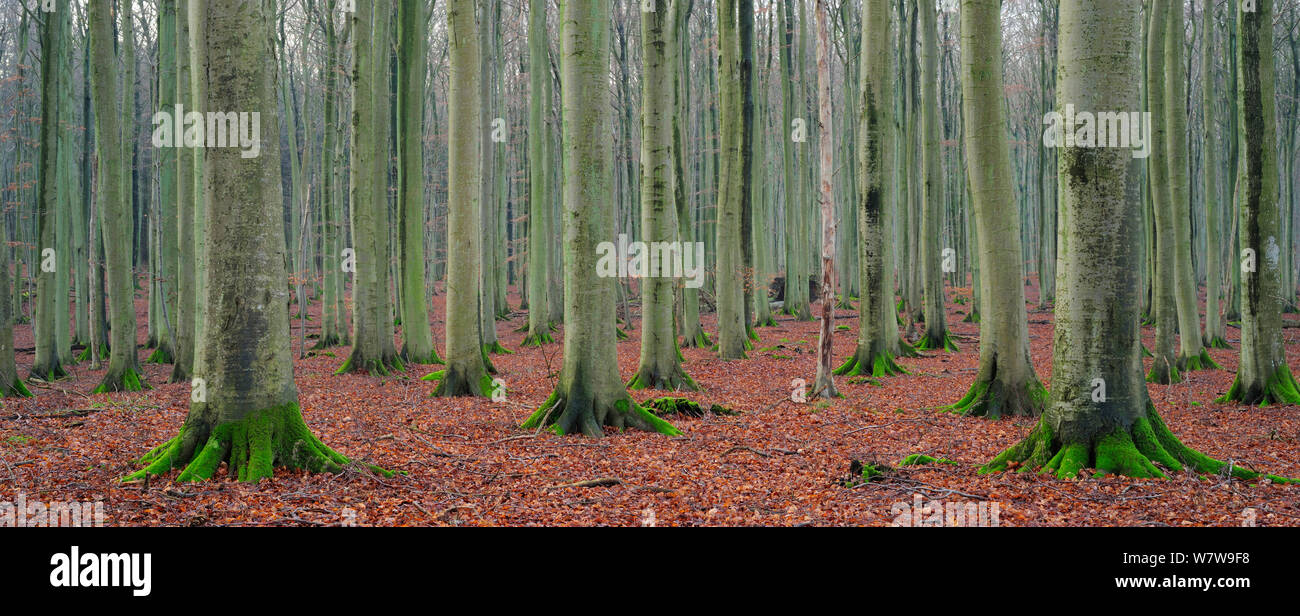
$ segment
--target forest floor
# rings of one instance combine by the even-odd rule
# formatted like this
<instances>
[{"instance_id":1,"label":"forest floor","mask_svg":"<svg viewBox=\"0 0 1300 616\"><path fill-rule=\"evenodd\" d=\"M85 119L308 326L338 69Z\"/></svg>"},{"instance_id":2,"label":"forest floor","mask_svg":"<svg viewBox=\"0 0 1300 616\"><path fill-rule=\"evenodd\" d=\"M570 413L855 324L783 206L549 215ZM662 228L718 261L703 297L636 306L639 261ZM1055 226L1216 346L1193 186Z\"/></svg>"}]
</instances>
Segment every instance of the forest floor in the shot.
<instances>
[{"instance_id":1,"label":"forest floor","mask_svg":"<svg viewBox=\"0 0 1300 616\"><path fill-rule=\"evenodd\" d=\"M761 338L747 361L723 362L706 349L683 349L687 372L704 388L697 393L632 392L638 401L669 394L727 406L740 414L668 419L683 433L677 437L627 431L600 440L518 430L518 425L550 394L560 362L560 345L521 349L523 312L497 324L502 343L515 353L492 356L508 392L506 400L430 398L433 384L418 379L437 367L411 365L405 374L386 378L333 374L348 352L340 347L295 362L305 420L327 445L350 457L406 473L385 478L355 469L336 475L277 470L274 479L250 486L226 478L199 484L175 484L175 472L146 484L120 484L118 479L139 467L132 461L175 434L187 412L191 386L165 383L171 366L144 364L144 374L153 389L137 393L87 395L102 375L85 362L69 368L69 379L32 386L37 398L0 400L0 501L104 501L105 525L193 526L244 525L891 525L918 503L997 503L999 525L1300 525L1300 487L1173 473L1170 480L1098 479L1063 481L1031 474L977 475L978 467L1029 433L1031 419L980 420L935 410L962 397L974 377L978 360L978 325L961 322L969 305L951 304L948 319L961 350L898 361L913 374L882 379L878 385L836 378L843 400L791 403L792 380L813 381L818 324L781 316L776 327L758 329ZM1236 350L1209 351L1224 370L1192 372L1182 384L1149 386L1158 411L1183 442L1219 459L1289 477L1300 477L1300 413L1295 405L1258 408L1213 402L1230 385L1238 359ZM1051 387L1052 313L1034 308L1038 290L1029 286L1029 331L1033 361L1043 383ZM915 452L960 462L903 468L875 482L850 481L851 460L895 465ZM838 310L834 346L837 365L854 349L857 312ZM639 349L635 326L631 338L618 344L620 372L626 380L635 371ZM26 377L33 359L31 326L16 327L19 374ZM1300 329L1286 328L1289 363L1300 364ZM442 341L441 295L433 322L435 341ZM580 488L565 484L615 478L615 484ZM949 289L950 298L970 298L969 289ZM714 314L704 315L706 331L714 332ZM1240 332L1229 326L1228 339L1235 347ZM299 321L294 320L294 351L298 351ZM38 417L73 410L82 416ZM314 312L307 333L320 326ZM136 302L144 324L144 300Z\"/></svg>"}]
</instances>

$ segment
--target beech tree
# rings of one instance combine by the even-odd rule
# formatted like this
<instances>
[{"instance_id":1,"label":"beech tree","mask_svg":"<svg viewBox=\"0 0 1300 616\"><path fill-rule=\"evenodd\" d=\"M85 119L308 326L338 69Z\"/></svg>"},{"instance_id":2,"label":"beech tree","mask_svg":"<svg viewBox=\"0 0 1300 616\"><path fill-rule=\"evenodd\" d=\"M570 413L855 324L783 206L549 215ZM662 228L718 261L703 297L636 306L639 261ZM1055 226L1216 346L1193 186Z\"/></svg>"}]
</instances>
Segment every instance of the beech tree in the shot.
<instances>
[{"instance_id":1,"label":"beech tree","mask_svg":"<svg viewBox=\"0 0 1300 616\"><path fill-rule=\"evenodd\" d=\"M1226 465L1182 444L1160 418L1143 383L1139 318L1140 273L1132 267L1142 247L1140 165L1125 148L1064 147L1059 160L1062 229L1058 272L1051 401L1030 435L982 468L983 473L1011 470L1051 473L1060 478L1074 478L1086 469L1095 469L1097 476L1109 474L1146 478L1167 476L1167 472L1186 469L1200 473L1219 473ZM1139 64L1133 43L1140 36L1140 0L1094 0L1090 2L1066 2L1061 4L1058 109L1070 103L1081 109L1138 109ZM1253 479L1261 474L1231 464L1232 476Z\"/></svg>"},{"instance_id":2,"label":"beech tree","mask_svg":"<svg viewBox=\"0 0 1300 616\"><path fill-rule=\"evenodd\" d=\"M1239 209L1241 289L1241 336L1239 368L1231 387L1220 400L1262 405L1300 403L1300 389L1287 363L1281 328L1282 297L1279 228L1276 103L1273 51L1273 0L1259 0L1254 12L1238 6L1237 19L1238 46L1236 55L1241 79L1237 93L1243 148Z\"/></svg>"},{"instance_id":3,"label":"beech tree","mask_svg":"<svg viewBox=\"0 0 1300 616\"><path fill-rule=\"evenodd\" d=\"M980 284L982 290L979 371L967 395L948 409L973 416L1040 415L1047 396L1029 360L1027 324L1024 289L1021 280L1021 226L1011 183L1012 172L1008 150L1001 58L1000 0L962 0L961 9L963 122L967 160L980 162L968 166L977 232L981 249Z\"/></svg>"},{"instance_id":4,"label":"beech tree","mask_svg":"<svg viewBox=\"0 0 1300 616\"><path fill-rule=\"evenodd\" d=\"M567 0L562 4L560 45L563 125L562 156L566 180L563 187L565 332L563 344L563 365L553 394L521 425L525 429L551 426L558 435L579 432L590 437L604 437L604 427L631 428L676 435L679 431L632 400L619 377L617 364L614 278L597 276L597 244L613 235L610 189L612 179L609 100L609 4L604 0Z\"/></svg>"},{"instance_id":5,"label":"beech tree","mask_svg":"<svg viewBox=\"0 0 1300 616\"><path fill-rule=\"evenodd\" d=\"M275 467L338 472L350 460L321 443L304 422L294 381L289 339L287 273L285 266L279 140L264 135L279 135L277 106L277 65L260 60L274 54L272 28L276 11L274 0L190 0L197 71L204 83L203 109L255 109L265 118L260 157L243 158L237 149L212 148L202 157L206 200L223 206L206 209L207 265L211 272L203 298L211 323L203 331L197 375L205 380L205 401L194 401L178 435L140 458L144 468L124 478L128 481L182 467L178 481L196 481L211 478L225 462L231 476L250 483L272 476ZM98 34L109 33L101 22Z\"/></svg>"}]
</instances>

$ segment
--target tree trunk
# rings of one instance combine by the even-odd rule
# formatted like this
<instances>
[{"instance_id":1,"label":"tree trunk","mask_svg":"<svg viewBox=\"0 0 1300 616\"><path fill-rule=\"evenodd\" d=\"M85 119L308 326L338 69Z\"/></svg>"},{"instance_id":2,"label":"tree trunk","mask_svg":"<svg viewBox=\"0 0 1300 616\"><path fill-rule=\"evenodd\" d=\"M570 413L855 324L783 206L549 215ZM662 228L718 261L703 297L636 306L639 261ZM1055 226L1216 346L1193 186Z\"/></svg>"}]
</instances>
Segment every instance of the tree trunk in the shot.
<instances>
[{"instance_id":1,"label":"tree trunk","mask_svg":"<svg viewBox=\"0 0 1300 616\"><path fill-rule=\"evenodd\" d=\"M56 329L67 327L67 312L60 317L57 308L59 295L66 297L67 289L57 285L58 250L57 231L62 212L59 206L61 174L57 169L61 152L68 145L60 135L61 115L59 91L63 72L58 65L63 32L62 21L70 18L66 0L62 0L54 12L46 13L41 35L41 112L38 187L37 237L39 256L37 275L36 307L33 322L36 352L30 376L49 382L67 375L58 350Z\"/></svg>"},{"instance_id":2,"label":"tree trunk","mask_svg":"<svg viewBox=\"0 0 1300 616\"><path fill-rule=\"evenodd\" d=\"M609 100L609 3L605 0L567 0L562 4L560 53L562 78L563 142L562 155L566 180L563 187L565 332L562 370L555 391L523 425L523 429L550 426L559 434L578 432L595 438L605 435L602 426L627 427L676 435L678 430L633 402L619 378L617 358L614 278L596 276L597 245L614 234L610 187L612 168L611 122Z\"/></svg>"},{"instance_id":3,"label":"tree trunk","mask_svg":"<svg viewBox=\"0 0 1300 616\"><path fill-rule=\"evenodd\" d=\"M981 474L1011 469L1052 474L1060 478L1074 478L1085 469L1096 469L1096 476L1111 474L1142 478L1165 477L1165 470L1187 469L1204 474L1219 473L1226 465L1183 445L1160 419L1143 384L1139 319L1140 273L1132 267L1141 252L1141 165L1126 148L1075 147L1065 146L1059 158L1062 227L1050 404L1031 435L981 468ZM1061 9L1058 105L1073 104L1082 109L1137 109L1140 71L1133 44L1139 33L1140 0L1095 0L1086 3L1064 2ZM1244 479L1259 475L1234 465L1231 474Z\"/></svg>"},{"instance_id":4,"label":"tree trunk","mask_svg":"<svg viewBox=\"0 0 1300 616\"><path fill-rule=\"evenodd\" d=\"M1281 328L1282 297L1280 262L1281 241L1277 236L1279 226L1276 107L1273 50L1273 0L1259 0L1254 12L1239 9L1237 16L1238 40L1237 58L1240 78L1238 96L1243 149L1240 183L1241 315L1240 366L1231 388L1220 400L1252 405L1300 403L1300 391L1287 363Z\"/></svg>"},{"instance_id":5,"label":"tree trunk","mask_svg":"<svg viewBox=\"0 0 1300 616\"><path fill-rule=\"evenodd\" d=\"M124 98L119 95L113 40L112 16L106 3L98 2L90 4L89 12L92 52L92 88L97 112L95 126L99 160L97 196L102 204L100 210L109 293L111 300L111 353L107 372L93 393L119 391L139 391L145 387L137 370L135 313L131 261L131 218L128 184L122 180L127 149L122 146L121 106ZM129 32L130 17L123 11L124 31Z\"/></svg>"},{"instance_id":6,"label":"tree trunk","mask_svg":"<svg viewBox=\"0 0 1300 616\"><path fill-rule=\"evenodd\" d=\"M545 0L530 0L529 12L529 127L528 131L529 163L528 270L527 279L528 329L522 346L538 346L554 342L550 332L548 295L547 291L551 262L552 221L550 216L548 176L551 172L549 154L550 135L548 131L545 116L550 107L547 86L550 76L549 50L546 11L549 3Z\"/></svg>"},{"instance_id":7,"label":"tree trunk","mask_svg":"<svg viewBox=\"0 0 1300 616\"><path fill-rule=\"evenodd\" d=\"M942 169L941 130L939 111L938 35L935 11L928 1L919 5L922 46L921 69L921 93L922 171L924 175L921 184L922 218L921 233L919 238L924 289L924 331L916 346L917 350L938 349L955 352L957 348L950 336L946 324L946 297L941 266L941 237L944 206L944 181Z\"/></svg>"},{"instance_id":8,"label":"tree trunk","mask_svg":"<svg viewBox=\"0 0 1300 616\"><path fill-rule=\"evenodd\" d=\"M642 324L640 357L637 372L628 383L629 389L698 389L682 368L673 321L674 278L686 272L674 272L674 260L655 256L674 253L656 250L655 245L677 246L676 254L684 257L694 247L678 240L673 178L673 133L669 117L674 113L671 62L668 57L675 53L676 4L686 0L648 0L641 13L643 54L640 158L642 175L640 189L642 240L651 253L642 257L649 261L647 276L641 279L642 293Z\"/></svg>"},{"instance_id":9,"label":"tree trunk","mask_svg":"<svg viewBox=\"0 0 1300 616\"><path fill-rule=\"evenodd\" d=\"M481 344L479 316L480 222L480 143L481 109L479 105L480 42L475 23L475 0L449 0L447 10L447 26L450 49L449 106L448 211L447 274L445 303L446 369L429 376L440 380L434 396L490 395L491 379L488 375Z\"/></svg>"},{"instance_id":10,"label":"tree trunk","mask_svg":"<svg viewBox=\"0 0 1300 616\"><path fill-rule=\"evenodd\" d=\"M399 193L398 206L399 260L402 280L401 315L403 343L401 354L403 361L420 364L442 363L432 343L425 278L426 259L424 250L425 220L423 139L424 135L424 87L427 69L427 3L419 0L402 0L399 6L398 89L398 125Z\"/></svg>"},{"instance_id":11,"label":"tree trunk","mask_svg":"<svg viewBox=\"0 0 1300 616\"><path fill-rule=\"evenodd\" d=\"M204 332L198 374L203 380L203 396L196 396L178 435L141 458L146 467L127 477L127 481L184 467L177 481L196 481L211 478L224 461L231 476L250 483L272 476L274 466L337 472L350 460L326 447L306 426L300 410L291 357L285 259L275 64L262 61L274 55L271 32L276 3L271 0L190 0L204 9L194 25L203 33L204 47L197 50L200 61L194 65L207 84L203 109L255 109L267 118L260 157L243 158L238 149L220 148L207 150L202 164L208 201L222 206L207 209L209 283L203 297L211 322Z\"/></svg>"},{"instance_id":12,"label":"tree trunk","mask_svg":"<svg viewBox=\"0 0 1300 616\"><path fill-rule=\"evenodd\" d=\"M963 0L961 7L963 108L967 155L979 244L982 250L980 275L982 291L980 357L980 369L969 393L949 410L975 416L1039 415L1047 396L1029 360L1026 312L1021 267L1022 259L1020 218L1013 189L1004 104L999 0Z\"/></svg>"}]
</instances>

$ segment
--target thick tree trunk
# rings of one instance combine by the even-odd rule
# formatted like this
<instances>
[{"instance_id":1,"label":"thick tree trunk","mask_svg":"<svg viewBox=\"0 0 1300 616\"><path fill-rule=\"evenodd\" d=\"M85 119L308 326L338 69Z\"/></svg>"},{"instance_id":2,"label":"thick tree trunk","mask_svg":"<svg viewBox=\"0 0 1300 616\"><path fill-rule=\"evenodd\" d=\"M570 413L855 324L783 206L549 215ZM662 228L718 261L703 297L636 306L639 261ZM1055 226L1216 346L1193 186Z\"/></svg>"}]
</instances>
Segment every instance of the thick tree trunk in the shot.
<instances>
[{"instance_id":1,"label":"thick tree trunk","mask_svg":"<svg viewBox=\"0 0 1300 616\"><path fill-rule=\"evenodd\" d=\"M612 237L614 229L611 198L612 156L609 93L609 3L605 0L567 0L562 4L560 53L562 80L563 142L562 155L566 179L563 190L565 332L562 370L555 391L523 425L524 429L551 426L559 435L577 432L594 437L604 436L603 426L627 427L676 435L678 430L633 402L620 380L617 361L614 278L596 276L597 244Z\"/></svg>"},{"instance_id":2,"label":"thick tree trunk","mask_svg":"<svg viewBox=\"0 0 1300 616\"><path fill-rule=\"evenodd\" d=\"M1058 169L1061 180L1061 237L1051 402L1038 424L1026 439L1002 453L980 470L985 473L1012 469L1053 474L1060 478L1074 478L1085 469L1095 469L1097 476L1112 474L1143 478L1166 477L1165 471L1189 469L1199 473L1219 473L1226 465L1183 445L1160 419L1143 384L1139 319L1140 274L1133 267L1141 250L1141 201L1140 164L1126 148L1069 147L1062 150ZM1131 44L1139 33L1140 0L1095 0L1085 3L1062 2L1059 105L1072 104L1081 109L1136 109L1140 69ZM1259 474L1233 465L1232 475L1246 479Z\"/></svg>"},{"instance_id":3,"label":"thick tree trunk","mask_svg":"<svg viewBox=\"0 0 1300 616\"><path fill-rule=\"evenodd\" d=\"M350 461L324 445L303 422L294 381L290 342L284 239L275 65L262 61L273 55L271 29L275 8L274 0L192 0L207 5L194 25L204 33L205 48L197 50L201 60L194 65L206 82L205 109L254 109L268 120L263 127L260 157L243 158L238 149L220 148L206 151L203 164L207 201L223 205L207 209L209 283L202 299L212 320L204 332L198 375L204 380L203 399L194 401L178 435L141 458L146 467L127 477L126 481L183 467L178 481L210 479L225 461L231 476L250 483L272 476L274 466L336 472Z\"/></svg>"}]
</instances>

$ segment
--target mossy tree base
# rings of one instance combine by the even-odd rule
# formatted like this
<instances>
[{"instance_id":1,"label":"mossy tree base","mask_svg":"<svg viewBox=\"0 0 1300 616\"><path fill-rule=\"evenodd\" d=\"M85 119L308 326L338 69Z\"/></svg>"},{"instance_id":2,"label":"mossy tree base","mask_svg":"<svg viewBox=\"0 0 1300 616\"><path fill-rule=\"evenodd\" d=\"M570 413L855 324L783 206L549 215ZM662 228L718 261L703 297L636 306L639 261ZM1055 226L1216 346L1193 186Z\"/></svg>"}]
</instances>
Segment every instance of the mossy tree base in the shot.
<instances>
[{"instance_id":1,"label":"mossy tree base","mask_svg":"<svg viewBox=\"0 0 1300 616\"><path fill-rule=\"evenodd\" d=\"M713 404L706 408L699 403L685 398L675 397L663 397L647 401L641 406L658 416L675 415L698 418L703 416L707 413L730 416L739 414L736 411L718 404Z\"/></svg>"},{"instance_id":2,"label":"mossy tree base","mask_svg":"<svg viewBox=\"0 0 1300 616\"><path fill-rule=\"evenodd\" d=\"M680 365L675 364L666 368L662 367L656 368L643 365L625 386L629 389L651 389L675 391L698 391L699 387Z\"/></svg>"},{"instance_id":3,"label":"mossy tree base","mask_svg":"<svg viewBox=\"0 0 1300 616\"><path fill-rule=\"evenodd\" d=\"M757 320L753 327L776 327L777 323L773 317L769 314L765 319Z\"/></svg>"},{"instance_id":4,"label":"mossy tree base","mask_svg":"<svg viewBox=\"0 0 1300 616\"><path fill-rule=\"evenodd\" d=\"M404 349L399 356L402 361L406 364L433 365L442 365L446 362L440 358L436 350L431 350L428 354L417 356L413 356Z\"/></svg>"},{"instance_id":5,"label":"mossy tree base","mask_svg":"<svg viewBox=\"0 0 1300 616\"><path fill-rule=\"evenodd\" d=\"M1178 361L1179 365L1182 366L1182 371L1222 369L1209 355L1205 349L1202 349L1198 355L1185 357L1180 357Z\"/></svg>"},{"instance_id":6,"label":"mossy tree base","mask_svg":"<svg viewBox=\"0 0 1300 616\"><path fill-rule=\"evenodd\" d=\"M174 357L170 349L165 345L159 345L144 361L144 363L159 364L169 364L174 363Z\"/></svg>"},{"instance_id":7,"label":"mossy tree base","mask_svg":"<svg viewBox=\"0 0 1300 616\"><path fill-rule=\"evenodd\" d=\"M528 334L520 344L521 347L540 347L546 344L551 344L555 342L554 338L550 334L544 327L541 332Z\"/></svg>"},{"instance_id":8,"label":"mossy tree base","mask_svg":"<svg viewBox=\"0 0 1300 616\"><path fill-rule=\"evenodd\" d=\"M484 344L484 352L490 354L513 354L513 352L504 347L499 341L497 341L490 344Z\"/></svg>"},{"instance_id":9,"label":"mossy tree base","mask_svg":"<svg viewBox=\"0 0 1300 616\"><path fill-rule=\"evenodd\" d=\"M972 310L962 320L962 322L967 323L980 323L981 318L978 311Z\"/></svg>"},{"instance_id":10,"label":"mossy tree base","mask_svg":"<svg viewBox=\"0 0 1300 616\"><path fill-rule=\"evenodd\" d=\"M11 383L4 385L0 385L0 397L33 397L33 395L21 379L14 378Z\"/></svg>"},{"instance_id":11,"label":"mossy tree base","mask_svg":"<svg viewBox=\"0 0 1300 616\"><path fill-rule=\"evenodd\" d=\"M52 382L67 377L68 373L61 362L56 358L42 366L33 365L29 378L41 380L47 382Z\"/></svg>"},{"instance_id":12,"label":"mossy tree base","mask_svg":"<svg viewBox=\"0 0 1300 616\"><path fill-rule=\"evenodd\" d=\"M1185 469L1204 474L1227 474L1240 479L1253 479L1263 476L1276 483L1294 483L1298 481L1272 475L1266 475L1214 459L1181 443L1166 426L1152 404L1148 403L1146 415L1137 419L1128 429L1117 428L1088 442L1062 443L1055 435L1045 419L1041 420L1027 438L1006 450L980 469L981 475L1009 470L1050 474L1062 479L1071 479L1079 476L1084 469L1094 469L1094 478L1110 474L1136 478L1167 478L1166 471L1180 471Z\"/></svg>"},{"instance_id":13,"label":"mossy tree base","mask_svg":"<svg viewBox=\"0 0 1300 616\"><path fill-rule=\"evenodd\" d=\"M700 348L710 348L714 344L705 331L700 330L693 336L687 336L682 339L681 347Z\"/></svg>"},{"instance_id":14,"label":"mossy tree base","mask_svg":"<svg viewBox=\"0 0 1300 616\"><path fill-rule=\"evenodd\" d=\"M177 436L149 452L138 461L144 468L125 477L122 481L133 481L149 475L158 476L177 468L183 469L176 481L181 482L201 481L213 478L222 463L226 463L231 477L246 482L253 482L272 477L274 468L302 469L312 472L339 472L351 462L347 458L324 445L305 424L298 403L253 412L243 419L211 427L187 420ZM370 469L386 476L393 476L390 472L368 464Z\"/></svg>"},{"instance_id":15,"label":"mossy tree base","mask_svg":"<svg viewBox=\"0 0 1300 616\"><path fill-rule=\"evenodd\" d=\"M1300 404L1300 387L1288 366L1284 365L1263 383L1243 384L1240 372L1235 376L1229 391L1215 401L1219 403L1239 403L1243 404L1265 406L1273 404Z\"/></svg>"},{"instance_id":16,"label":"mossy tree base","mask_svg":"<svg viewBox=\"0 0 1300 616\"><path fill-rule=\"evenodd\" d=\"M122 392L143 391L149 388L140 375L133 367L123 370L117 371L110 369L101 382L91 393L95 394L115 392Z\"/></svg>"},{"instance_id":17,"label":"mossy tree base","mask_svg":"<svg viewBox=\"0 0 1300 616\"><path fill-rule=\"evenodd\" d=\"M859 350L831 372L836 376L857 376L884 377L910 374L906 369L898 365L888 353L879 352L873 353Z\"/></svg>"},{"instance_id":18,"label":"mossy tree base","mask_svg":"<svg viewBox=\"0 0 1300 616\"><path fill-rule=\"evenodd\" d=\"M396 372L405 372L405 365L401 358L395 354L382 358L370 358L362 357L354 350L334 374L341 374L352 373L373 376L389 376Z\"/></svg>"},{"instance_id":19,"label":"mossy tree base","mask_svg":"<svg viewBox=\"0 0 1300 616\"><path fill-rule=\"evenodd\" d=\"M76 361L80 362L85 361L89 361L91 358L91 348L88 346L83 348L81 352L76 355ZM100 350L100 360L106 360L110 358L110 349L105 345L101 345Z\"/></svg>"},{"instance_id":20,"label":"mossy tree base","mask_svg":"<svg viewBox=\"0 0 1300 616\"><path fill-rule=\"evenodd\" d=\"M477 379L470 378L462 371L449 368L426 375L420 380L429 381L438 381L438 385L431 395L435 397L480 396L491 398L493 378L485 373Z\"/></svg>"},{"instance_id":21,"label":"mossy tree base","mask_svg":"<svg viewBox=\"0 0 1300 616\"><path fill-rule=\"evenodd\" d=\"M959 348L951 336L949 332L945 331L938 336L932 337L927 334L922 336L913 347L916 351L941 350L948 352L958 352Z\"/></svg>"},{"instance_id":22,"label":"mossy tree base","mask_svg":"<svg viewBox=\"0 0 1300 616\"><path fill-rule=\"evenodd\" d=\"M984 417L995 419L1005 416L1017 416L1036 417L1042 414L1049 397L1047 390L1035 379L1018 386L1009 386L999 379L977 380L962 399L951 405L940 408L944 411L974 417Z\"/></svg>"},{"instance_id":23,"label":"mossy tree base","mask_svg":"<svg viewBox=\"0 0 1300 616\"><path fill-rule=\"evenodd\" d=\"M322 335L310 349L313 350L323 350L334 347L341 346L345 344L341 337L336 334Z\"/></svg>"},{"instance_id":24,"label":"mossy tree base","mask_svg":"<svg viewBox=\"0 0 1300 616\"><path fill-rule=\"evenodd\" d=\"M910 343L905 339L900 336L899 341L899 346L900 350L897 357L902 358L918 358L922 356L917 347Z\"/></svg>"},{"instance_id":25,"label":"mossy tree base","mask_svg":"<svg viewBox=\"0 0 1300 616\"><path fill-rule=\"evenodd\" d=\"M675 436L681 434L676 428L650 411L634 402L626 393L614 400L598 400L588 395L571 398L557 390L521 425L521 429L537 429L549 427L557 435L578 433L595 438L606 436L603 427L612 427L619 431L629 428Z\"/></svg>"},{"instance_id":26,"label":"mossy tree base","mask_svg":"<svg viewBox=\"0 0 1300 616\"><path fill-rule=\"evenodd\" d=\"M1178 368L1175 364L1160 358L1156 358L1145 378L1146 382L1158 384L1174 384L1181 383L1184 379Z\"/></svg>"},{"instance_id":27,"label":"mossy tree base","mask_svg":"<svg viewBox=\"0 0 1300 616\"><path fill-rule=\"evenodd\" d=\"M1224 338L1216 336L1209 340L1206 346L1213 349L1234 349Z\"/></svg>"}]
</instances>

